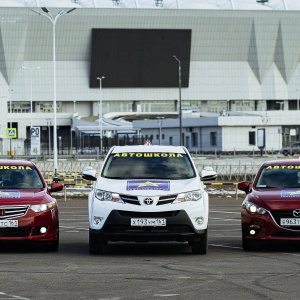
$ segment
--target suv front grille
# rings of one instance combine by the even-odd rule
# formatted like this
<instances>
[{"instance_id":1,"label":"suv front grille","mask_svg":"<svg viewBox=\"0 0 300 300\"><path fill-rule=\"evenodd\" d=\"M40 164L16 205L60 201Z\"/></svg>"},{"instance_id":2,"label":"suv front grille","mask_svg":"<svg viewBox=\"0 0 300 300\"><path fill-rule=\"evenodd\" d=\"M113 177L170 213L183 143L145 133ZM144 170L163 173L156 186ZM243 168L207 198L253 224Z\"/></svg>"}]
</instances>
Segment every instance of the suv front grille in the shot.
<instances>
[{"instance_id":1,"label":"suv front grille","mask_svg":"<svg viewBox=\"0 0 300 300\"><path fill-rule=\"evenodd\" d=\"M0 220L3 219L10 219L23 216L27 213L28 207L29 206L0 206Z\"/></svg>"},{"instance_id":2,"label":"suv front grille","mask_svg":"<svg viewBox=\"0 0 300 300\"><path fill-rule=\"evenodd\" d=\"M120 197L123 201L124 202L130 204L136 205L140 205L140 203L137 196L125 195L120 195Z\"/></svg>"},{"instance_id":3,"label":"suv front grille","mask_svg":"<svg viewBox=\"0 0 300 300\"><path fill-rule=\"evenodd\" d=\"M162 205L173 203L176 198L177 198L177 194L172 195L160 196L158 202L157 201L157 206ZM120 199L121 198L123 202L130 204L137 205L141 205L139 201L137 196L127 195L120 195Z\"/></svg>"},{"instance_id":4,"label":"suv front grille","mask_svg":"<svg viewBox=\"0 0 300 300\"><path fill-rule=\"evenodd\" d=\"M173 203L176 198L177 198L177 194L174 195L160 196L159 201L158 199L157 205L163 205Z\"/></svg>"}]
</instances>

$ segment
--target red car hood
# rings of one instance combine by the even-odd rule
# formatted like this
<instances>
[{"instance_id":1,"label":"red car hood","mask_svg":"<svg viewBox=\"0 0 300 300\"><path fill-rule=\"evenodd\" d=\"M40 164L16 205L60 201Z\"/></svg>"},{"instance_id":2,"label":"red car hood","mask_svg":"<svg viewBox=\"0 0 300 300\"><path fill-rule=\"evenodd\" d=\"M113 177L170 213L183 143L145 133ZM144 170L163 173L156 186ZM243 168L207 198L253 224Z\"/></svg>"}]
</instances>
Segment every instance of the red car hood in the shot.
<instances>
[{"instance_id":1,"label":"red car hood","mask_svg":"<svg viewBox=\"0 0 300 300\"><path fill-rule=\"evenodd\" d=\"M49 196L44 189L30 189L24 190L26 189L22 190L0 190L0 205L15 205L34 204L38 204L48 202Z\"/></svg>"},{"instance_id":2,"label":"red car hood","mask_svg":"<svg viewBox=\"0 0 300 300\"><path fill-rule=\"evenodd\" d=\"M266 189L252 190L251 197L249 194L249 201L254 203L268 210L285 210L300 209L300 189L272 189Z\"/></svg>"}]
</instances>

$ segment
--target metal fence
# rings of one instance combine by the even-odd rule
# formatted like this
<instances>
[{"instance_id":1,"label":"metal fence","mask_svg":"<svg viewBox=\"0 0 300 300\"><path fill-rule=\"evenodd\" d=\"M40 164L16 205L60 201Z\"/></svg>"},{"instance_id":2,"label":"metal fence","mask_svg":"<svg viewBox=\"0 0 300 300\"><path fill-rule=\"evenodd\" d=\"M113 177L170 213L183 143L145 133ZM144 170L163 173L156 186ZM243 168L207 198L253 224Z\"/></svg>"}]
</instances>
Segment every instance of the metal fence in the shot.
<instances>
[{"instance_id":1,"label":"metal fence","mask_svg":"<svg viewBox=\"0 0 300 300\"><path fill-rule=\"evenodd\" d=\"M264 161L271 160L275 160L282 157L271 156L255 157L216 157L218 158L193 155L193 159L199 173L202 169L208 166L212 167L218 173L217 181L233 181L233 182L246 180L248 181L252 181L259 168ZM81 156L73 158L58 158L58 173L62 177L69 174L76 173L81 174L85 167L90 166L97 170L99 170L103 162L103 156L97 156L86 158ZM30 159L36 163L46 178L53 175L53 159L44 159L42 160L31 157Z\"/></svg>"}]
</instances>

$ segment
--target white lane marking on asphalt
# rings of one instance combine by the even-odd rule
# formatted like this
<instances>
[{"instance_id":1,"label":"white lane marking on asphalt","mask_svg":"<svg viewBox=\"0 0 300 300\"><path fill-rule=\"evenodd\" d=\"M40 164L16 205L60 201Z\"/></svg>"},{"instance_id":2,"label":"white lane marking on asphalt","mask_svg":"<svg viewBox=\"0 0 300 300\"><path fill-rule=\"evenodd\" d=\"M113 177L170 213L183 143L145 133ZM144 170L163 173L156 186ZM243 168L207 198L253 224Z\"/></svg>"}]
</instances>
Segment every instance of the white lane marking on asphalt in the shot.
<instances>
[{"instance_id":1,"label":"white lane marking on asphalt","mask_svg":"<svg viewBox=\"0 0 300 300\"><path fill-rule=\"evenodd\" d=\"M61 221L71 221L79 223L88 223L88 221L79 221L73 218L73 219L60 218Z\"/></svg>"},{"instance_id":2,"label":"white lane marking on asphalt","mask_svg":"<svg viewBox=\"0 0 300 300\"><path fill-rule=\"evenodd\" d=\"M231 214L239 214L242 212L228 212L224 211L210 210L210 212L222 213Z\"/></svg>"},{"instance_id":3,"label":"white lane marking on asphalt","mask_svg":"<svg viewBox=\"0 0 300 300\"><path fill-rule=\"evenodd\" d=\"M159 297L171 297L178 296L181 294L154 294L154 296Z\"/></svg>"},{"instance_id":4,"label":"white lane marking on asphalt","mask_svg":"<svg viewBox=\"0 0 300 300\"><path fill-rule=\"evenodd\" d=\"M26 298L19 296L9 294L2 292L0 292L0 299L15 299L26 300L30 300L30 298Z\"/></svg>"},{"instance_id":5,"label":"white lane marking on asphalt","mask_svg":"<svg viewBox=\"0 0 300 300\"><path fill-rule=\"evenodd\" d=\"M214 237L221 238L219 237L224 238L241 238L240 234L239 236L235 236L231 235L232 236L218 235L214 234L216 235L214 235L210 234L209 237Z\"/></svg>"},{"instance_id":6,"label":"white lane marking on asphalt","mask_svg":"<svg viewBox=\"0 0 300 300\"><path fill-rule=\"evenodd\" d=\"M227 246L223 245L211 244L208 245L211 246L225 248L229 248L238 249L242 249L242 247Z\"/></svg>"},{"instance_id":7,"label":"white lane marking on asphalt","mask_svg":"<svg viewBox=\"0 0 300 300\"><path fill-rule=\"evenodd\" d=\"M295 256L300 256L300 254L284 253L283 251L283 255L284 254Z\"/></svg>"},{"instance_id":8,"label":"white lane marking on asphalt","mask_svg":"<svg viewBox=\"0 0 300 300\"><path fill-rule=\"evenodd\" d=\"M78 217L85 217L88 215L86 214L80 214L66 213L65 212L60 214L67 215L69 216L70 215Z\"/></svg>"},{"instance_id":9,"label":"white lane marking on asphalt","mask_svg":"<svg viewBox=\"0 0 300 300\"><path fill-rule=\"evenodd\" d=\"M227 224L229 223L225 224L222 223L216 224L212 222L209 222L209 226L232 226L236 227L238 225L236 224Z\"/></svg>"},{"instance_id":10,"label":"white lane marking on asphalt","mask_svg":"<svg viewBox=\"0 0 300 300\"><path fill-rule=\"evenodd\" d=\"M237 231L241 231L241 229L231 229L227 230L217 229L209 229L210 232L214 232L212 231L219 232L228 232Z\"/></svg>"},{"instance_id":11,"label":"white lane marking on asphalt","mask_svg":"<svg viewBox=\"0 0 300 300\"><path fill-rule=\"evenodd\" d=\"M60 224L60 228L70 229L77 230L90 230L87 228L82 228L76 227L62 226Z\"/></svg>"}]
</instances>

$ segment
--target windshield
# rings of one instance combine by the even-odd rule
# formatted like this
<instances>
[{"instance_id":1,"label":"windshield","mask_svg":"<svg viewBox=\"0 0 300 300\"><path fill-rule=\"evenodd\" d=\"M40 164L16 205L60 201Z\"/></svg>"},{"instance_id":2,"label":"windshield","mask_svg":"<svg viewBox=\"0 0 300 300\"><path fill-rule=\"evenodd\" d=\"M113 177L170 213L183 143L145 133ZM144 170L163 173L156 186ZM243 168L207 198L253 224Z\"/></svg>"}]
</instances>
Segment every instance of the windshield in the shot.
<instances>
[{"instance_id":1,"label":"windshield","mask_svg":"<svg viewBox=\"0 0 300 300\"><path fill-rule=\"evenodd\" d=\"M195 171L189 158L186 154L180 153L148 153L115 153L110 155L104 167L102 174L103 177L114 179L186 179L196 177Z\"/></svg>"},{"instance_id":2,"label":"windshield","mask_svg":"<svg viewBox=\"0 0 300 300\"><path fill-rule=\"evenodd\" d=\"M289 165L287 166L266 166L261 172L257 181L256 187L259 188L300 188L300 166L296 165Z\"/></svg>"},{"instance_id":3,"label":"windshield","mask_svg":"<svg viewBox=\"0 0 300 300\"><path fill-rule=\"evenodd\" d=\"M43 184L41 179L35 167L33 166L11 166L13 165L5 166L1 165L0 168L0 188L3 189L15 188L20 189L43 188Z\"/></svg>"}]
</instances>

